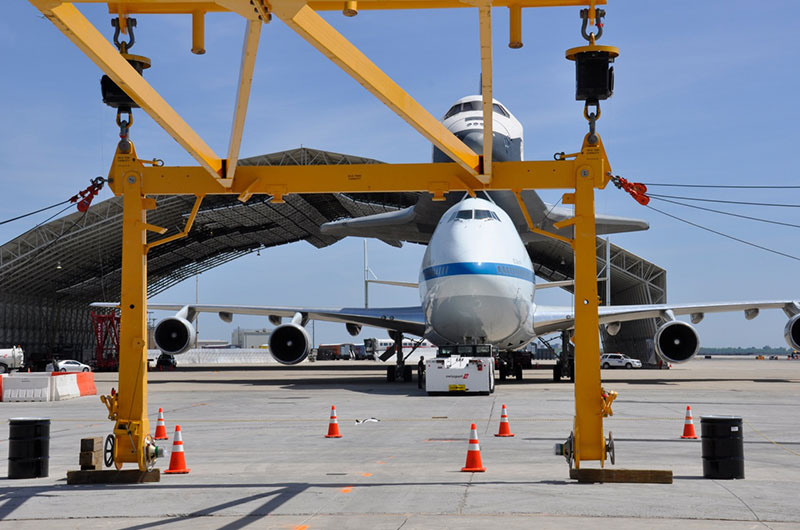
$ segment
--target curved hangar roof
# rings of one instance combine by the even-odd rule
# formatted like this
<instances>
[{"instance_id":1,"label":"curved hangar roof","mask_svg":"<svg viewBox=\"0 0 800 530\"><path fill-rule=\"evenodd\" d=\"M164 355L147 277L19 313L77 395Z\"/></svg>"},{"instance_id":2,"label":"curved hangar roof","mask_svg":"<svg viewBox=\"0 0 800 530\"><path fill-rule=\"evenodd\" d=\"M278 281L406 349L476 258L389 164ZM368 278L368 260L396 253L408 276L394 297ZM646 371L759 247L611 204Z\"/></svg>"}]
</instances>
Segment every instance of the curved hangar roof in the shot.
<instances>
[{"instance_id":1,"label":"curved hangar roof","mask_svg":"<svg viewBox=\"0 0 800 530\"><path fill-rule=\"evenodd\" d=\"M189 277L259 249L304 240L319 248L335 243L342 237L321 234L319 226L326 222L347 217L356 217L389 211L414 204L418 195L410 194L382 194L354 197L340 194L290 195L282 204L270 204L265 196L255 196L245 204L233 196L209 196L204 199L190 234L186 237L154 248L148 253L148 286L150 295L154 295ZM121 257L122 197L114 197L94 205L85 213L76 212L35 228L0 247L0 292L36 297L60 298L76 304L119 297ZM240 165L316 165L381 163L372 159L305 148L301 148L241 160ZM168 228L167 236L179 232L184 225L193 205L194 197L158 196L158 209L148 213L148 222ZM152 234L150 241L165 236Z\"/></svg>"}]
</instances>

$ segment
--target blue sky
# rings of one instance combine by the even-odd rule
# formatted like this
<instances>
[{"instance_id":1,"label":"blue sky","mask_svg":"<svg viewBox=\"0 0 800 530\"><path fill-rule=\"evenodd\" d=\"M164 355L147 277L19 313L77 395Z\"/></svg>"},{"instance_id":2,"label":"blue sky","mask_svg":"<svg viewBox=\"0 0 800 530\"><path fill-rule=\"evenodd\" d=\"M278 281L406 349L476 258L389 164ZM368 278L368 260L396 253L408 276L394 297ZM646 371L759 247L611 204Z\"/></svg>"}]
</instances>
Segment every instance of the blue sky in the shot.
<instances>
[{"instance_id":1,"label":"blue sky","mask_svg":"<svg viewBox=\"0 0 800 530\"><path fill-rule=\"evenodd\" d=\"M602 44L619 46L614 97L603 104L599 130L615 173L635 181L683 184L796 185L800 174L795 158L800 112L795 100L800 78L796 66L796 30L792 2L674 1L668 5L630 0L610 2ZM116 144L114 110L102 105L99 88L100 70L27 2L8 2L0 19L0 46L6 67L0 89L0 157L5 200L0 206L0 220L65 199L87 185L90 178L107 173ZM429 161L432 152L428 142L277 19L263 29L241 156L251 156L304 146L400 163ZM699 230L642 207L622 192L611 187L597 193L597 211L649 220L649 232L611 237L613 242L668 270L668 301L677 302L800 298L798 261L757 250ZM525 125L525 159L550 159L555 151L576 151L586 130L581 103L574 101L574 65L563 58L565 49L580 45L578 8L527 9L523 16L524 49L508 50L507 13L502 9L494 10L494 93ZM336 12L323 15L432 113L439 116L459 97L476 92L480 67L477 11L360 12L351 20ZM144 75L219 155L227 148L244 25L241 17L221 14L207 17L206 56L192 56L190 17L139 17L133 53L149 56L154 64ZM320 251L305 243L261 251L200 276L200 302L337 307L362 304L362 240L352 239ZM770 311L749 322L741 314L709 315L697 327L704 345L783 345L783 312ZM797 229L735 219L654 201L652 205L681 217L782 252L800 255ZM371 240L370 264L381 278L415 281L423 248L412 244L398 250ZM161 158L171 165L193 163L178 145L140 111L131 133L140 156ZM800 203L800 190L697 190L653 188L654 192L744 201ZM370 305L414 305L419 301L413 289L374 286ZM710 206L799 225L798 209ZM207 315L200 323L201 338L229 338L233 327ZM160 302L194 301L196 283L192 279L157 297ZM316 342L351 340L341 325L317 324ZM80 8L110 38L110 18L101 5ZM14 238L43 218L0 226L0 242ZM570 304L570 296L544 291L537 301ZM266 319L236 318L234 325L263 328ZM552 191L542 196L554 203L559 197Z\"/></svg>"}]
</instances>

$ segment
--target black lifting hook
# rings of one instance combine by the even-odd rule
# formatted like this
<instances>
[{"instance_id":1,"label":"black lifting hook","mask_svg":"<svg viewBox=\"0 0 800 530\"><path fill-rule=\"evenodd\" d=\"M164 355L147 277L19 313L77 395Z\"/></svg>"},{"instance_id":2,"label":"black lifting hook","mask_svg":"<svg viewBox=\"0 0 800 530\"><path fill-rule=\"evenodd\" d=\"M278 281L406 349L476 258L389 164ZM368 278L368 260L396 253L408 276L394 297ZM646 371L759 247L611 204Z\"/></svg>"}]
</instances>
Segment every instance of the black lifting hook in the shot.
<instances>
[{"instance_id":1,"label":"black lifting hook","mask_svg":"<svg viewBox=\"0 0 800 530\"><path fill-rule=\"evenodd\" d=\"M111 23L115 30L113 38L113 42L121 54L125 54L135 43L134 29L136 26L136 19L132 18L126 18L127 31L129 35L130 39L128 42L120 42L119 39L121 28L120 17L111 20Z\"/></svg>"}]
</instances>

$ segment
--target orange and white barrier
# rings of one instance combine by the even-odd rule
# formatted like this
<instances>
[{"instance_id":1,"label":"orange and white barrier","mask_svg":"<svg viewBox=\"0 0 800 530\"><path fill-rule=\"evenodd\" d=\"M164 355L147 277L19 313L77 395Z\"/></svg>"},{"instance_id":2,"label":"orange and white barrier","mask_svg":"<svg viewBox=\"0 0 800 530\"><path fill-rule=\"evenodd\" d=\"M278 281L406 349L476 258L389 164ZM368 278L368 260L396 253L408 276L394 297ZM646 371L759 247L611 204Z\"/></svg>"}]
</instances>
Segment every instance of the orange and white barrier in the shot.
<instances>
[{"instance_id":1,"label":"orange and white barrier","mask_svg":"<svg viewBox=\"0 0 800 530\"><path fill-rule=\"evenodd\" d=\"M3 401L17 402L26 401L60 401L84 396L97 394L93 372L74 373L52 372L36 372L34 373L22 373L4 374L0 383L0 395Z\"/></svg>"},{"instance_id":2,"label":"orange and white barrier","mask_svg":"<svg viewBox=\"0 0 800 530\"><path fill-rule=\"evenodd\" d=\"M33 373L20 376L16 374L5 378L3 384L3 401L8 402L45 402L50 400L52 391L53 379L48 373Z\"/></svg>"},{"instance_id":3,"label":"orange and white barrier","mask_svg":"<svg viewBox=\"0 0 800 530\"><path fill-rule=\"evenodd\" d=\"M77 398L80 397L80 391L78 386L76 374L72 373L67 373L57 376L59 377L51 377L52 381L50 399L52 401L58 401Z\"/></svg>"}]
</instances>

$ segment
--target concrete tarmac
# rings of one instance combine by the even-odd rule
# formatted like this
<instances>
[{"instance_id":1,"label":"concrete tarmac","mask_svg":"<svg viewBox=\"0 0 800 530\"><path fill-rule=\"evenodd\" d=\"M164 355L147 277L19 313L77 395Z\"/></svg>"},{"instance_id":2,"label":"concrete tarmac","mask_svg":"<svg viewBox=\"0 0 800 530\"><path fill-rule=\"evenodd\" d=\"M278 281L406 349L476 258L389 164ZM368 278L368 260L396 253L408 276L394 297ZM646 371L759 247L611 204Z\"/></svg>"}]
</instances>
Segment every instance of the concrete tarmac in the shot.
<instances>
[{"instance_id":1,"label":"concrete tarmac","mask_svg":"<svg viewBox=\"0 0 800 530\"><path fill-rule=\"evenodd\" d=\"M667 371L635 370L603 370L604 387L620 392L612 416L603 423L616 440L618 469L672 469L674 484L580 484L569 479L567 462L552 454L554 442L564 442L571 429L574 412L573 385L552 382L550 370L526 371L524 381L500 383L492 396L426 396L414 383L385 383L384 369L371 363L321 362L293 367L276 366L187 368L149 374L149 407L154 430L158 407L163 407L170 439L176 424L181 424L189 475L163 475L158 484L67 486L66 470L78 469L79 438L107 435L113 426L97 396L52 403L0 403L0 421L16 417L48 417L52 419L49 478L10 480L0 468L0 528L176 528L375 529L582 528L597 524L616 529L701 529L800 528L800 361L717 358L695 360ZM745 480L714 480L702 478L701 440L681 440L686 406L691 405L698 434L702 415L738 415L744 422ZM485 473L464 473L470 424L477 423ZM507 404L513 438L497 438L501 404ZM336 405L342 439L325 439L331 405ZM116 383L116 374L96 374L98 391L107 394ZM0 452L7 446L8 427L0 430ZM163 458L158 466L166 470L170 458ZM371 416L381 421L355 424Z\"/></svg>"}]
</instances>

